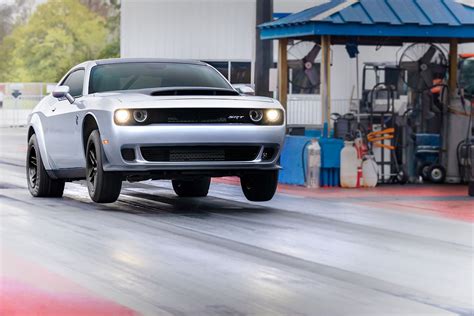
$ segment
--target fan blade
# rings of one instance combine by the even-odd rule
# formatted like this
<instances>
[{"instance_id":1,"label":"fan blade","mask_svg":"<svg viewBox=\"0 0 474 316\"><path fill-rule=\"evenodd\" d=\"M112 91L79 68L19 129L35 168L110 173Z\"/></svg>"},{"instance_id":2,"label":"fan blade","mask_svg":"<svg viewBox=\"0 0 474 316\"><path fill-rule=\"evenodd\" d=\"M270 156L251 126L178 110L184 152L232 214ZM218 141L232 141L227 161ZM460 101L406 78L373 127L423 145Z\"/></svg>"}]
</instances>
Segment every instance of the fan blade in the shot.
<instances>
[{"instance_id":1,"label":"fan blade","mask_svg":"<svg viewBox=\"0 0 474 316\"><path fill-rule=\"evenodd\" d=\"M315 86L317 83L317 75L315 71L314 70L314 64L313 67L311 69L307 69L306 68L305 73L309 80L312 86Z\"/></svg>"},{"instance_id":2,"label":"fan blade","mask_svg":"<svg viewBox=\"0 0 474 316\"><path fill-rule=\"evenodd\" d=\"M319 45L315 44L313 48L311 50L303 59L304 62L309 61L313 63L316 59L321 49L321 48Z\"/></svg>"},{"instance_id":3,"label":"fan blade","mask_svg":"<svg viewBox=\"0 0 474 316\"><path fill-rule=\"evenodd\" d=\"M404 69L409 72L415 72L419 71L419 63L417 62L401 62L400 64L400 68Z\"/></svg>"},{"instance_id":4,"label":"fan blade","mask_svg":"<svg viewBox=\"0 0 474 316\"><path fill-rule=\"evenodd\" d=\"M430 47L420 60L423 64L427 64L431 63L432 60L437 51L436 47L432 45Z\"/></svg>"},{"instance_id":5,"label":"fan blade","mask_svg":"<svg viewBox=\"0 0 474 316\"><path fill-rule=\"evenodd\" d=\"M421 76L420 85L424 86L423 90L429 89L429 88L433 87L433 73L429 67L427 70L421 72Z\"/></svg>"}]
</instances>

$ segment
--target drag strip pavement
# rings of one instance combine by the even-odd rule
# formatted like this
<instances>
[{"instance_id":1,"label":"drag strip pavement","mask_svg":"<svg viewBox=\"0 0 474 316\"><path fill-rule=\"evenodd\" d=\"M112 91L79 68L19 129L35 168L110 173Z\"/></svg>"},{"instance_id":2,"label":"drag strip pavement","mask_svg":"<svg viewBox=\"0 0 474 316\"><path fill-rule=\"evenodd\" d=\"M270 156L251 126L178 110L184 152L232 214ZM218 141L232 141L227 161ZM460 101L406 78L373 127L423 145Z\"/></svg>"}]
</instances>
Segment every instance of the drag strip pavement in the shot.
<instances>
[{"instance_id":1,"label":"drag strip pavement","mask_svg":"<svg viewBox=\"0 0 474 316\"><path fill-rule=\"evenodd\" d=\"M160 181L126 184L118 202L101 206L91 202L82 183L67 183L63 199L33 199L27 191L23 163L24 130L2 130L0 162L0 213L1 261L6 267L11 253L39 268L56 274L86 289L95 296L120 304L145 315L397 315L471 315L473 311L473 224L425 214L401 212L358 205L349 200L332 201L278 194L273 201L266 203L248 203L237 186L213 182L209 197L201 199L180 199L175 196L168 181Z\"/></svg>"}]
</instances>

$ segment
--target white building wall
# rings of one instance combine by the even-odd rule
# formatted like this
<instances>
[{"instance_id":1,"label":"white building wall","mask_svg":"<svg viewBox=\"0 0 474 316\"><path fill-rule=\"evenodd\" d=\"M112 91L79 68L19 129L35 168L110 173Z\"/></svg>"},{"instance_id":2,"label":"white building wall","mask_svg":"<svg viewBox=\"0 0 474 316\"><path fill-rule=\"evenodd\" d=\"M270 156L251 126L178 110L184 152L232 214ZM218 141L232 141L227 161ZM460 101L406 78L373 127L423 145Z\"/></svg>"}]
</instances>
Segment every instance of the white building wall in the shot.
<instances>
[{"instance_id":1,"label":"white building wall","mask_svg":"<svg viewBox=\"0 0 474 316\"><path fill-rule=\"evenodd\" d=\"M121 31L121 57L148 57L206 59L217 60L252 60L254 55L255 21L255 0L122 0Z\"/></svg>"}]
</instances>

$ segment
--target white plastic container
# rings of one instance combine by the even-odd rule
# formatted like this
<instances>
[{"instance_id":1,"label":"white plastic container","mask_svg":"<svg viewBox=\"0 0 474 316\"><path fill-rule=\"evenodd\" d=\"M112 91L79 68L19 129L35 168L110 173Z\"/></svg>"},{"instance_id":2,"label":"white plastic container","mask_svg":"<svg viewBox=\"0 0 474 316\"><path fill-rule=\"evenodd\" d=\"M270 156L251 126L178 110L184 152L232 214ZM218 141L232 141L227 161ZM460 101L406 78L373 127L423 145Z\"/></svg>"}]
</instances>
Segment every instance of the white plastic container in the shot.
<instances>
[{"instance_id":1,"label":"white plastic container","mask_svg":"<svg viewBox=\"0 0 474 316\"><path fill-rule=\"evenodd\" d=\"M363 183L364 187L376 187L376 186L378 182L378 166L374 158L374 156L368 155L366 155L362 164L362 171Z\"/></svg>"},{"instance_id":2,"label":"white plastic container","mask_svg":"<svg viewBox=\"0 0 474 316\"><path fill-rule=\"evenodd\" d=\"M320 175L321 157L321 149L319 144L315 139L307 148L306 171L306 181L305 186L309 188L318 188L320 185L319 179Z\"/></svg>"},{"instance_id":3,"label":"white plastic container","mask_svg":"<svg viewBox=\"0 0 474 316\"><path fill-rule=\"evenodd\" d=\"M346 188L353 188L357 187L358 169L359 165L359 160L357 156L357 151L354 146L354 142L350 141L344 141L344 147L341 152L341 162L340 177L341 187Z\"/></svg>"}]
</instances>

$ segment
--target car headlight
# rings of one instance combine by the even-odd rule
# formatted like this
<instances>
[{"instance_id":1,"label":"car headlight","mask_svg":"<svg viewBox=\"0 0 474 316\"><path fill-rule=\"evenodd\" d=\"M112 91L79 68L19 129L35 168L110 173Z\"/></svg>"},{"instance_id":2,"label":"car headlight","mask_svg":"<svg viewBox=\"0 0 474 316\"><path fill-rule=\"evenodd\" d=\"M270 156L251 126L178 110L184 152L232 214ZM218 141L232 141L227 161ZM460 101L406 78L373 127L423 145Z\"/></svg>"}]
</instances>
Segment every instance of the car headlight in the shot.
<instances>
[{"instance_id":1,"label":"car headlight","mask_svg":"<svg viewBox=\"0 0 474 316\"><path fill-rule=\"evenodd\" d=\"M130 120L131 114L130 116L130 111L125 109L121 109L116 111L114 116L116 124L125 124Z\"/></svg>"},{"instance_id":2,"label":"car headlight","mask_svg":"<svg viewBox=\"0 0 474 316\"><path fill-rule=\"evenodd\" d=\"M275 123L279 121L280 119L280 115L281 115L279 110L271 109L265 111L265 117L267 122L271 123Z\"/></svg>"},{"instance_id":3,"label":"car headlight","mask_svg":"<svg viewBox=\"0 0 474 316\"><path fill-rule=\"evenodd\" d=\"M145 122L148 117L148 113L147 110L134 110L133 112L133 116L136 122L141 123Z\"/></svg>"}]
</instances>

